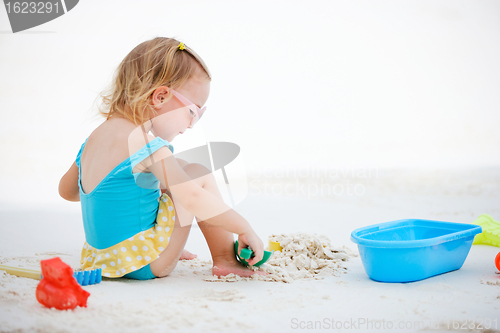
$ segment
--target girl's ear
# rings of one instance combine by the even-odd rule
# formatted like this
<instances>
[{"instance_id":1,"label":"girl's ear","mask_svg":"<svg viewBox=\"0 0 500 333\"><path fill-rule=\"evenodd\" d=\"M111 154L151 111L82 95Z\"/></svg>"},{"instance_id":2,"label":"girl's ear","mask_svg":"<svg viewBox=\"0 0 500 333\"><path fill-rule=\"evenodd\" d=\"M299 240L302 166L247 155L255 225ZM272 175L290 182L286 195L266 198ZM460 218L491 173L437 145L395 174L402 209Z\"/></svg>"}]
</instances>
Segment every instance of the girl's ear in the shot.
<instances>
[{"instance_id":1,"label":"girl's ear","mask_svg":"<svg viewBox=\"0 0 500 333\"><path fill-rule=\"evenodd\" d=\"M155 107L161 105L166 99L170 92L170 88L165 86L161 86L154 90L151 98L151 102Z\"/></svg>"}]
</instances>

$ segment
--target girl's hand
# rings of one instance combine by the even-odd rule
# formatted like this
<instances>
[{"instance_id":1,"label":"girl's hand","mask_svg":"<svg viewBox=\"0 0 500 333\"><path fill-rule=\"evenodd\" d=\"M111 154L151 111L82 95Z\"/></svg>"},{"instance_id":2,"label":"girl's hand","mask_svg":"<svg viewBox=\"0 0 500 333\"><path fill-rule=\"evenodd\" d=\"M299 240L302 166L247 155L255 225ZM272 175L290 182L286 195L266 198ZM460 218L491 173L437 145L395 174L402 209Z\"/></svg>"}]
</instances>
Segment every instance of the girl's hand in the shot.
<instances>
[{"instance_id":1,"label":"girl's hand","mask_svg":"<svg viewBox=\"0 0 500 333\"><path fill-rule=\"evenodd\" d=\"M252 230L244 234L240 234L238 237L238 254L240 254L241 250L249 245L254 252L255 256L246 261L251 266L263 259L264 250L263 247L263 243L253 230Z\"/></svg>"}]
</instances>

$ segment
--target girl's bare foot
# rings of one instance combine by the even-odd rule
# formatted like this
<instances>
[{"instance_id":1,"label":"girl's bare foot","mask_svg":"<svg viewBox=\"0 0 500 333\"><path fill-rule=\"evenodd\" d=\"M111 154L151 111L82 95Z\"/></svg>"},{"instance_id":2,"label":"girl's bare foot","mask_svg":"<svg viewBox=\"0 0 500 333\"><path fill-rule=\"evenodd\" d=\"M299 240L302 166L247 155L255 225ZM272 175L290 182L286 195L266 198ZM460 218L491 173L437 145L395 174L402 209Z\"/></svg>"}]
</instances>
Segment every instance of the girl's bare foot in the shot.
<instances>
[{"instance_id":1,"label":"girl's bare foot","mask_svg":"<svg viewBox=\"0 0 500 333\"><path fill-rule=\"evenodd\" d=\"M234 257L234 261L228 260L214 260L214 264L212 270L212 274L218 277L229 275L231 273L232 273L241 277L249 277L256 274L264 276L270 274L263 271L253 271L251 268L247 267L240 263Z\"/></svg>"},{"instance_id":2,"label":"girl's bare foot","mask_svg":"<svg viewBox=\"0 0 500 333\"><path fill-rule=\"evenodd\" d=\"M180 257L179 260L191 260L197 257L197 255L190 252L184 249L182 252Z\"/></svg>"}]
</instances>

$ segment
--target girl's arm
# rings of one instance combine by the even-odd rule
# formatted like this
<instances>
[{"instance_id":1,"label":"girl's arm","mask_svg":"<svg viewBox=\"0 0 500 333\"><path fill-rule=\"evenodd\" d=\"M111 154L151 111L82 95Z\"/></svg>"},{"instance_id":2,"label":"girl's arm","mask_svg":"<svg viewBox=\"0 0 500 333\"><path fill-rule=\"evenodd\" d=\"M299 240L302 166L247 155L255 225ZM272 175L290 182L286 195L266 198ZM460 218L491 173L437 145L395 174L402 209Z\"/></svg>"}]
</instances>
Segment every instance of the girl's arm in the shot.
<instances>
[{"instance_id":1,"label":"girl's arm","mask_svg":"<svg viewBox=\"0 0 500 333\"><path fill-rule=\"evenodd\" d=\"M75 202L80 201L78 182L79 171L75 161L70 168L66 173L61 179L59 185L59 193L62 198L66 200Z\"/></svg>"},{"instance_id":2,"label":"girl's arm","mask_svg":"<svg viewBox=\"0 0 500 333\"><path fill-rule=\"evenodd\" d=\"M167 182L174 201L178 200L183 207L199 219L216 226L219 226L228 231L239 235L240 247L251 246L256 255L248 262L251 265L261 260L263 256L263 243L245 219L222 200L200 186L188 176L167 147L163 147L158 150L148 158L144 160L142 164L150 170L165 188Z\"/></svg>"},{"instance_id":3,"label":"girl's arm","mask_svg":"<svg viewBox=\"0 0 500 333\"><path fill-rule=\"evenodd\" d=\"M207 222L213 225L219 226L228 231L238 234L245 234L252 230L250 224L239 214L226 204L222 200L200 186L188 176L167 147L161 148L152 155L152 159L148 158L143 161L143 165L147 167L165 187L168 182L168 186L173 197L178 200L180 204L199 219Z\"/></svg>"}]
</instances>

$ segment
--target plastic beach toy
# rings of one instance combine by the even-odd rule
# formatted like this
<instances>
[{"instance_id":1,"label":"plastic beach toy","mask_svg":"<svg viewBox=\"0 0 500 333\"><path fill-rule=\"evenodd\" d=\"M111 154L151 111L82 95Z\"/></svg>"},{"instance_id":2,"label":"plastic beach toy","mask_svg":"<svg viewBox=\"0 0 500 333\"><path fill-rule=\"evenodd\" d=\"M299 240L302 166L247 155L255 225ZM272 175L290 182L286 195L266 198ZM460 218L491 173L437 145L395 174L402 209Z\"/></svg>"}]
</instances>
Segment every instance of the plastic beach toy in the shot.
<instances>
[{"instance_id":1,"label":"plastic beach toy","mask_svg":"<svg viewBox=\"0 0 500 333\"><path fill-rule=\"evenodd\" d=\"M268 246L270 251L282 251L282 248L280 243L278 242L273 241L269 240L269 244Z\"/></svg>"},{"instance_id":2,"label":"plastic beach toy","mask_svg":"<svg viewBox=\"0 0 500 333\"><path fill-rule=\"evenodd\" d=\"M500 247L500 222L493 219L493 217L487 214L481 214L472 224L480 225L483 230L481 234L476 235L473 244L479 244L490 245Z\"/></svg>"},{"instance_id":3,"label":"plastic beach toy","mask_svg":"<svg viewBox=\"0 0 500 333\"><path fill-rule=\"evenodd\" d=\"M88 298L91 294L84 290L83 290L74 277L71 267L64 263L59 257L41 261L41 265L43 277L36 289L36 297L39 302L45 306L50 308L53 307L60 310L74 309L77 306L86 307Z\"/></svg>"},{"instance_id":4,"label":"plastic beach toy","mask_svg":"<svg viewBox=\"0 0 500 333\"><path fill-rule=\"evenodd\" d=\"M424 279L461 268L469 252L475 235L481 232L481 226L470 224L414 219L401 220L372 225L354 230L351 234L351 240L358 245L360 256L367 275L373 280L381 282L410 282Z\"/></svg>"},{"instance_id":5,"label":"plastic beach toy","mask_svg":"<svg viewBox=\"0 0 500 333\"><path fill-rule=\"evenodd\" d=\"M240 262L247 266L249 265L247 261L249 259L254 256L254 252L252 251L250 247L244 248L241 251L239 255L238 252L238 241L235 241L234 246L235 252L237 257ZM272 252L268 251L264 251L264 254L262 260L253 265L257 267L263 264L271 258L272 254Z\"/></svg>"},{"instance_id":6,"label":"plastic beach toy","mask_svg":"<svg viewBox=\"0 0 500 333\"><path fill-rule=\"evenodd\" d=\"M79 284L83 286L97 284L101 282L102 278L101 268L97 269L82 271L77 271L73 272L73 276ZM21 277L25 277L40 280L42 279L42 271L38 270L27 269L2 265L0 265L0 270L4 270L9 274Z\"/></svg>"}]
</instances>

